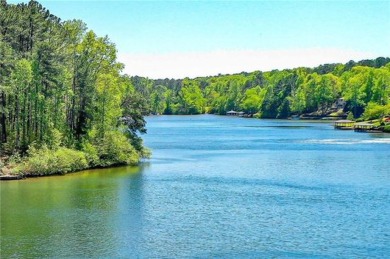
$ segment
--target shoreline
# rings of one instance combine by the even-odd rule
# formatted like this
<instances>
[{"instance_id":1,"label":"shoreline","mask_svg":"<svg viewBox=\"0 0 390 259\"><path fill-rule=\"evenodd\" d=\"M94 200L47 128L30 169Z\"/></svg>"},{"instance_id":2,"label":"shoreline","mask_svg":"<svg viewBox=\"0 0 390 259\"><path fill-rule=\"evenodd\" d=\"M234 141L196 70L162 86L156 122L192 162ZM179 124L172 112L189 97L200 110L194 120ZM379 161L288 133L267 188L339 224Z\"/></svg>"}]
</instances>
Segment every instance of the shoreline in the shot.
<instances>
[{"instance_id":1,"label":"shoreline","mask_svg":"<svg viewBox=\"0 0 390 259\"><path fill-rule=\"evenodd\" d=\"M7 181L22 180L28 178L32 178L52 176L59 176L67 174L76 173L81 172L86 170L97 169L112 168L124 166L137 166L142 162L140 161L136 164L118 164L106 166L96 166L85 168L81 170L72 171L64 173L39 174L10 174L11 169L6 165L2 168L0 168L0 181ZM314 121L327 123L331 123L337 121L333 118L329 118L329 116L317 117L315 119L306 117L302 118L301 117L295 118L291 118L293 117L282 119L268 118L261 118L242 116L229 115L211 114L197 114L200 115L208 115L223 116L235 118L250 118L264 120L278 120L301 121ZM390 132L387 132L382 129L375 129L375 131L372 130L358 131L355 130L355 132L360 133L367 133L390 134ZM341 128L336 128L335 126L335 130L354 130L353 128L349 129ZM178 116L176 115L147 115L150 116ZM197 116L195 115L181 115L184 116ZM353 122L356 123L356 121Z\"/></svg>"},{"instance_id":2,"label":"shoreline","mask_svg":"<svg viewBox=\"0 0 390 259\"><path fill-rule=\"evenodd\" d=\"M2 170L7 167L0 168L0 182L3 181L14 181L23 180L29 178L39 178L43 177L60 176L71 174L78 173L88 170L99 169L104 169L120 167L127 166L138 166L142 162L141 161L134 165L130 164L119 164L107 166L97 166L93 167L85 168L81 170L73 171L65 173L61 173L43 174L25 174L27 175L21 174L2 174L3 172Z\"/></svg>"},{"instance_id":3,"label":"shoreline","mask_svg":"<svg viewBox=\"0 0 390 259\"><path fill-rule=\"evenodd\" d=\"M327 115L321 116L305 116L305 114L299 115L294 115L287 118L259 118L255 116L246 114L242 115L215 114L211 113L205 113L201 114L153 114L147 115L144 117L175 116L199 116L203 115L224 116L234 118L256 119L263 120L278 120L301 121L314 121L328 123L334 123L338 120L342 120L345 119L345 116L325 116ZM356 132L373 133L390 133L390 132L386 131L383 125L380 127L374 127L374 129L365 131L359 131L355 130ZM380 118L382 119L377 119L364 121L360 121L356 120L351 122L356 123L371 123L374 121L382 120L385 118ZM354 130L353 128L349 129L343 128L336 128L339 130Z\"/></svg>"}]
</instances>

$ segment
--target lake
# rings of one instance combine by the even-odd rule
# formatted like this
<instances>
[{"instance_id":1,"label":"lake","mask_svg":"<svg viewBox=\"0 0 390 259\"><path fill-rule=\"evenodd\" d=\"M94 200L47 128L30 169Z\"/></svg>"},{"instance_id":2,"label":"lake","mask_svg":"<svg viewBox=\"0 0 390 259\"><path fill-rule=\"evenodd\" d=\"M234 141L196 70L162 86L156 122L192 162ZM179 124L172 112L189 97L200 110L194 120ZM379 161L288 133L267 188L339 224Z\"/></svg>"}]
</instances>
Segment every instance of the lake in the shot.
<instances>
[{"instance_id":1,"label":"lake","mask_svg":"<svg viewBox=\"0 0 390 259\"><path fill-rule=\"evenodd\" d=\"M390 258L390 135L358 133L351 131L334 130L331 123L293 120L259 120L225 116L200 115L196 116L163 116L147 117L148 134L144 136L145 143L153 152L152 159L144 162L138 167L123 167L91 170L67 175L28 179L20 181L1 182L1 258L50 258L54 257L123 258L275 258L307 257Z\"/></svg>"}]
</instances>

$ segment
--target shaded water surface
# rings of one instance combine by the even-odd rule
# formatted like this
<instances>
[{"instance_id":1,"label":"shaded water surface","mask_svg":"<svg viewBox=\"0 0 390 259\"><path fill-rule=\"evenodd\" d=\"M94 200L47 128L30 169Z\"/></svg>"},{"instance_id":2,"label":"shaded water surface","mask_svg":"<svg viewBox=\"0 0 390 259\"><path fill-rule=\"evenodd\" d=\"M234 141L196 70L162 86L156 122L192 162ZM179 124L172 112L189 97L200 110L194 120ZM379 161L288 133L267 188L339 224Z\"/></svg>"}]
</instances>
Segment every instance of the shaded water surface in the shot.
<instances>
[{"instance_id":1,"label":"shaded water surface","mask_svg":"<svg viewBox=\"0 0 390 259\"><path fill-rule=\"evenodd\" d=\"M39 178L13 182L1 182L1 258L33 257L38 258L69 257L162 258L209 257L232 258L349 257L362 258L367 257L390 258L390 136L385 134L366 134L334 130L330 123L295 121L261 120L205 115L201 116L170 116L148 117L148 134L144 136L145 142L153 151L153 158L138 167L121 167L88 171L62 176Z\"/></svg>"}]
</instances>

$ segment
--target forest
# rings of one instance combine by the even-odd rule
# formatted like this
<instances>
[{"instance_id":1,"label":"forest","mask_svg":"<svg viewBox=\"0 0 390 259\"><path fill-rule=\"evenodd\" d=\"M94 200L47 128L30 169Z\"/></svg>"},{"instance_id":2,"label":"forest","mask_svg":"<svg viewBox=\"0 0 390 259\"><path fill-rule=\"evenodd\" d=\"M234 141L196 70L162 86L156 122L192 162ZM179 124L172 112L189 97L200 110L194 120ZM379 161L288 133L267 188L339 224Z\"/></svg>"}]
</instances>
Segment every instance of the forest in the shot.
<instances>
[{"instance_id":1,"label":"forest","mask_svg":"<svg viewBox=\"0 0 390 259\"><path fill-rule=\"evenodd\" d=\"M143 147L140 133L146 133L143 115L147 109L145 100L135 89L130 78L122 74L123 64L117 62L115 44L111 42L108 37L99 37L80 20L64 21L52 14L39 3L35 1L13 5L1 0L0 5L0 150L0 168L4 167L3 173L22 173L26 175L59 174L94 167L101 167L124 164L137 164L142 157L148 156L149 151Z\"/></svg>"},{"instance_id":2,"label":"forest","mask_svg":"<svg viewBox=\"0 0 390 259\"><path fill-rule=\"evenodd\" d=\"M345 64L326 64L313 68L302 67L293 69L275 70L266 72L256 71L250 73L244 72L238 74L203 77L191 79L187 78L178 80L170 79L153 80L140 77L132 77L131 80L137 91L146 97L151 113L156 114L200 114L204 113L223 114L230 110L241 111L260 118L287 118L294 115L311 114L321 117L332 113L332 105L341 97L347 103L342 110L334 111L335 115L348 114L350 118L373 119L382 117L390 114L390 58L379 57L373 60L351 61Z\"/></svg>"}]
</instances>

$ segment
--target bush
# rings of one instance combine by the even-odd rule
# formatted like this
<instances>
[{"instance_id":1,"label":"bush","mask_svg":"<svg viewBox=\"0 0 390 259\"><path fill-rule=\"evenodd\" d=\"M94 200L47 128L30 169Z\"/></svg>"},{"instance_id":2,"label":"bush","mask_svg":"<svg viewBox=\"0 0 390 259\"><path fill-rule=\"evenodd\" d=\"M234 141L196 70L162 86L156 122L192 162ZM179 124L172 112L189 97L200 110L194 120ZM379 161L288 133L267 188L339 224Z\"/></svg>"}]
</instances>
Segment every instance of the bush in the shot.
<instances>
[{"instance_id":1,"label":"bush","mask_svg":"<svg viewBox=\"0 0 390 259\"><path fill-rule=\"evenodd\" d=\"M45 146L41 147L43 148L38 149L31 147L28 152L29 155L16 170L17 171L26 175L42 175L59 174L63 174L80 170L88 168L88 164L86 156L83 152L61 147L54 151L54 150L49 149Z\"/></svg>"},{"instance_id":2,"label":"bush","mask_svg":"<svg viewBox=\"0 0 390 259\"><path fill-rule=\"evenodd\" d=\"M347 119L347 120L351 120L351 121L355 120L354 116L352 112L348 112Z\"/></svg>"},{"instance_id":3,"label":"bush","mask_svg":"<svg viewBox=\"0 0 390 259\"><path fill-rule=\"evenodd\" d=\"M123 164L130 165L134 165L138 163L140 159L140 154L136 150L130 143L128 138L120 132L116 131L110 131L105 133L105 136L94 140L99 159L98 165L101 166L119 165Z\"/></svg>"},{"instance_id":4,"label":"bush","mask_svg":"<svg viewBox=\"0 0 390 259\"><path fill-rule=\"evenodd\" d=\"M95 146L88 142L87 142L82 145L82 149L86 156L86 158L90 166L94 167L99 165L99 157L98 152Z\"/></svg>"},{"instance_id":5,"label":"bush","mask_svg":"<svg viewBox=\"0 0 390 259\"><path fill-rule=\"evenodd\" d=\"M254 116L252 117L257 118L261 118L262 116L261 112L258 112L252 115Z\"/></svg>"},{"instance_id":6,"label":"bush","mask_svg":"<svg viewBox=\"0 0 390 259\"><path fill-rule=\"evenodd\" d=\"M97 138L96 135L92 137L92 142L85 142L82 146L82 151L61 147L57 145L52 146L56 148L49 148L45 145L39 148L31 146L28 151L28 156L22 160L15 156L15 162L11 165L18 165L12 168L12 173L28 175L40 175L63 174L71 172L78 171L91 167L105 167L115 165L134 165L138 163L141 157L146 157L150 156L150 152L147 148L137 151L122 132L116 131L110 131L105 133L104 137Z\"/></svg>"},{"instance_id":7,"label":"bush","mask_svg":"<svg viewBox=\"0 0 390 259\"><path fill-rule=\"evenodd\" d=\"M385 127L384 125L384 132L390 133L390 125L386 125Z\"/></svg>"},{"instance_id":8,"label":"bush","mask_svg":"<svg viewBox=\"0 0 390 259\"><path fill-rule=\"evenodd\" d=\"M381 105L374 103L370 102L367 106L364 113L363 112L363 117L365 120L369 120L376 119L383 117L385 115L390 114L390 104L385 105Z\"/></svg>"},{"instance_id":9,"label":"bush","mask_svg":"<svg viewBox=\"0 0 390 259\"><path fill-rule=\"evenodd\" d=\"M84 169L88 167L88 163L86 157L86 156L83 152L70 149L66 148L59 148L54 154L53 165L51 169L57 173L65 173L77 171Z\"/></svg>"}]
</instances>

